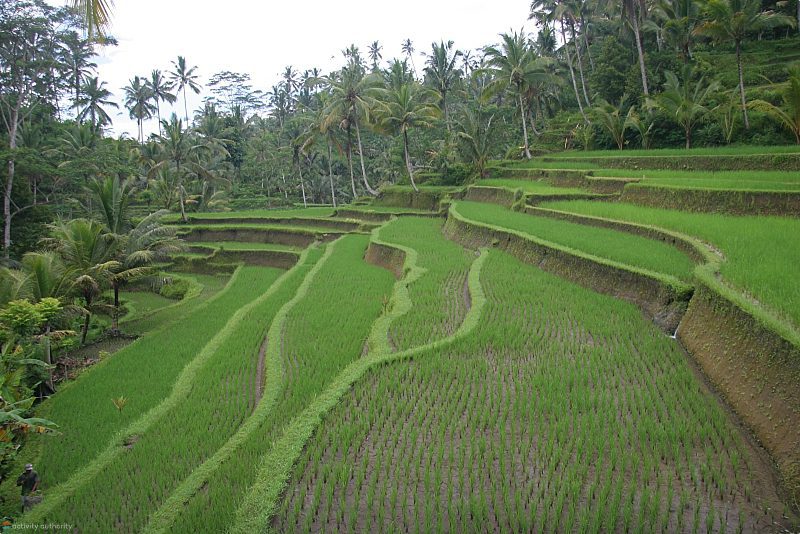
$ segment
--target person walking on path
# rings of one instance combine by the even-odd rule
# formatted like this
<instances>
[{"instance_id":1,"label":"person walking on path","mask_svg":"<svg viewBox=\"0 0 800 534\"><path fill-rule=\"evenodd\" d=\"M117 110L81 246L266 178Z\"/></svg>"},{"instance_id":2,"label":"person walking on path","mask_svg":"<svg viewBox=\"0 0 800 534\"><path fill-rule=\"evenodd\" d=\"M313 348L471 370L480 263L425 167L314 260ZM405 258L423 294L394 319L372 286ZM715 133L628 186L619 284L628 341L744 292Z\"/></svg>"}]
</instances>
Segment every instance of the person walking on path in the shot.
<instances>
[{"instance_id":1,"label":"person walking on path","mask_svg":"<svg viewBox=\"0 0 800 534\"><path fill-rule=\"evenodd\" d=\"M21 487L21 491L22 511L23 513L30 509L34 503L33 496L37 489L40 481L38 473L33 469L33 465L29 463L30 464L26 464L25 469L21 475L17 478L16 485Z\"/></svg>"}]
</instances>

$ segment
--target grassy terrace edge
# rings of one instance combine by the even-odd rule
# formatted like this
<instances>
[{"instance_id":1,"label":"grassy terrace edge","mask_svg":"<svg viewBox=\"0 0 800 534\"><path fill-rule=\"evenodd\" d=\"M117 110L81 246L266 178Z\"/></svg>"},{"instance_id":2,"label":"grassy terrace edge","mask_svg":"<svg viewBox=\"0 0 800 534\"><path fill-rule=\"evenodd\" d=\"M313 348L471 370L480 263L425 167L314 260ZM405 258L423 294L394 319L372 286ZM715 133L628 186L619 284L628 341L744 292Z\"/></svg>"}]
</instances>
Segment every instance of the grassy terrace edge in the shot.
<instances>
[{"instance_id":1,"label":"grassy terrace edge","mask_svg":"<svg viewBox=\"0 0 800 534\"><path fill-rule=\"evenodd\" d=\"M248 533L269 530L269 522L278 507L278 502L289 478L291 469L306 443L322 420L322 416L334 406L345 392L371 368L394 361L416 357L430 349L445 346L470 333L477 325L487 300L480 283L480 273L488 252L483 251L473 263L468 276L468 285L472 300L472 305L458 330L450 337L397 353L385 352L389 348L388 341L377 341L375 345L379 352L372 352L348 365L321 395L287 426L281 438L264 457L259 468L256 482L237 511L236 521L229 530L233 533ZM407 312L412 307L406 287L422 273L421 269L415 265L416 255L406 256L405 268L406 276L397 282L392 298L391 311L377 320L369 339L386 340L389 325L394 318Z\"/></svg>"},{"instance_id":2,"label":"grassy terrace edge","mask_svg":"<svg viewBox=\"0 0 800 534\"><path fill-rule=\"evenodd\" d=\"M693 293L694 288L672 276L635 267L592 255L515 230L471 220L458 213L456 206L451 204L444 230L446 235L457 242L469 246L499 246L526 263L533 264L542 269L599 292L624 299L636 305L663 330L671 334L675 331Z\"/></svg>"},{"instance_id":3,"label":"grassy terrace edge","mask_svg":"<svg viewBox=\"0 0 800 534\"><path fill-rule=\"evenodd\" d=\"M229 319L220 331L216 333L195 358L188 362L176 379L169 396L143 414L124 429L119 430L105 449L87 464L74 473L71 477L48 492L48 498L23 517L27 522L42 523L48 514L59 506L75 491L87 483L103 468L124 452L123 442L130 436L144 433L147 429L186 397L199 370L218 348L226 342L231 332L229 325L234 324L247 314L249 310L275 292L289 276L290 270L281 275L265 293L241 308ZM239 271L237 268L231 282Z\"/></svg>"},{"instance_id":4,"label":"grassy terrace edge","mask_svg":"<svg viewBox=\"0 0 800 534\"><path fill-rule=\"evenodd\" d=\"M186 503L236 451L252 432L256 430L275 404L285 378L285 371L281 357L281 333L286 322L289 311L305 296L316 275L334 251L336 241L327 246L322 256L307 273L294 296L278 310L267 332L267 344L264 376L277 378L277 380L266 380L263 395L255 410L234 435L212 456L192 472L161 505L151 517L144 531L149 533L158 532L167 532ZM297 263L298 269L306 263L310 249L305 250ZM286 272L284 276L288 276L290 272Z\"/></svg>"},{"instance_id":5,"label":"grassy terrace edge","mask_svg":"<svg viewBox=\"0 0 800 534\"><path fill-rule=\"evenodd\" d=\"M535 214L594 226L607 227L668 242L688 252L698 263L694 271L696 290L677 329L677 337L729 403L764 445L777 464L784 488L796 501L800 501L800 418L800 398L793 392L800 381L800 332L793 326L723 281L718 274L723 257L702 241L689 235L655 226L546 208L528 206L526 210ZM782 408L781 412L795 415L778 427L763 419L759 403Z\"/></svg>"}]
</instances>

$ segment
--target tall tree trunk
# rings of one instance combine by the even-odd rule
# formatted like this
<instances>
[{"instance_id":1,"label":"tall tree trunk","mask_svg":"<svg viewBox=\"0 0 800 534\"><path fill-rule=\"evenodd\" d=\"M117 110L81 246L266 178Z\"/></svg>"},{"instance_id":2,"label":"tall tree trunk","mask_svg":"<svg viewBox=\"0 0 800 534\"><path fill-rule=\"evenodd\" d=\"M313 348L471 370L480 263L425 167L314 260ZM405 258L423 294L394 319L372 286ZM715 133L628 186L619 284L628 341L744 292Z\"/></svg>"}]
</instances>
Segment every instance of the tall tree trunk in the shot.
<instances>
[{"instance_id":1,"label":"tall tree trunk","mask_svg":"<svg viewBox=\"0 0 800 534\"><path fill-rule=\"evenodd\" d=\"M332 203L334 210L336 207L336 201L334 183L333 175L332 170L332 149L329 138L327 141L327 145L329 156L328 161L329 173L329 177L331 192Z\"/></svg>"},{"instance_id":2,"label":"tall tree trunk","mask_svg":"<svg viewBox=\"0 0 800 534\"><path fill-rule=\"evenodd\" d=\"M181 175L181 170L180 163L176 161L176 169L179 198L180 209L181 217L181 221L185 223L188 221L185 210L185 193L183 185L183 181Z\"/></svg>"},{"instance_id":3,"label":"tall tree trunk","mask_svg":"<svg viewBox=\"0 0 800 534\"><path fill-rule=\"evenodd\" d=\"M19 109L17 104L11 115L11 120L9 124L9 156L7 164L7 175L3 201L4 229L3 241L4 255L5 260L10 259L11 231L11 222L12 218L11 207L11 200L15 175L15 151L17 147L17 142L16 138L19 118Z\"/></svg>"},{"instance_id":4,"label":"tall tree trunk","mask_svg":"<svg viewBox=\"0 0 800 534\"><path fill-rule=\"evenodd\" d=\"M415 182L413 174L413 169L411 164L408 145L408 141L407 130L403 130L404 152L405 159L407 170L409 174L410 182L415 192L418 192L419 190Z\"/></svg>"},{"instance_id":5,"label":"tall tree trunk","mask_svg":"<svg viewBox=\"0 0 800 534\"><path fill-rule=\"evenodd\" d=\"M685 130L685 135L686 141L685 146L686 150L691 148L691 140L692 134L691 127L686 125Z\"/></svg>"},{"instance_id":6,"label":"tall tree trunk","mask_svg":"<svg viewBox=\"0 0 800 534\"><path fill-rule=\"evenodd\" d=\"M449 120L449 116L447 107L447 103L446 98L447 94L446 90L441 92L442 98L443 116L445 123L447 131L450 132L451 128Z\"/></svg>"},{"instance_id":7,"label":"tall tree trunk","mask_svg":"<svg viewBox=\"0 0 800 534\"><path fill-rule=\"evenodd\" d=\"M159 131L159 135L163 135L161 122L160 107L160 102L158 98L156 98L157 110L158 127Z\"/></svg>"},{"instance_id":8,"label":"tall tree trunk","mask_svg":"<svg viewBox=\"0 0 800 534\"><path fill-rule=\"evenodd\" d=\"M526 119L526 113L522 97L521 92L518 87L518 101L522 120L524 143L524 152L527 159L531 159L531 156L529 148L529 143L527 130Z\"/></svg>"},{"instance_id":9,"label":"tall tree trunk","mask_svg":"<svg viewBox=\"0 0 800 534\"><path fill-rule=\"evenodd\" d=\"M574 22L570 20L570 27L576 52L576 57L581 83L582 92L587 106L591 106L591 102L589 98L584 75L583 66L579 44L579 39L575 29Z\"/></svg>"},{"instance_id":10,"label":"tall tree trunk","mask_svg":"<svg viewBox=\"0 0 800 534\"><path fill-rule=\"evenodd\" d=\"M367 180L367 179L364 161L362 144L360 134L360 128L358 122L359 121L355 121L355 126L359 152L360 161L362 173L363 180L366 188L369 193L374 196L377 196L377 192L371 187Z\"/></svg>"},{"instance_id":11,"label":"tall tree trunk","mask_svg":"<svg viewBox=\"0 0 800 534\"><path fill-rule=\"evenodd\" d=\"M282 176L282 180L284 185L283 190L285 197L285 199L288 199L288 187L286 181L285 174L283 173L280 175Z\"/></svg>"},{"instance_id":12,"label":"tall tree trunk","mask_svg":"<svg viewBox=\"0 0 800 534\"><path fill-rule=\"evenodd\" d=\"M595 66L591 53L588 38L588 32L589 34L588 26L582 13L580 15L580 24L583 31L581 32L583 37L587 56L589 60L591 71L594 72Z\"/></svg>"},{"instance_id":13,"label":"tall tree trunk","mask_svg":"<svg viewBox=\"0 0 800 534\"><path fill-rule=\"evenodd\" d=\"M571 79L576 99L580 112L586 122L587 119L579 93L576 79L572 63L571 55L569 49L568 42L566 38L566 33L564 29L563 21L560 21L561 32L564 43L564 48L566 55Z\"/></svg>"},{"instance_id":14,"label":"tall tree trunk","mask_svg":"<svg viewBox=\"0 0 800 534\"><path fill-rule=\"evenodd\" d=\"M646 69L644 59L644 53L641 40L641 36L639 27L638 16L635 10L631 14L631 18L634 31L634 37L636 41L640 71L643 87L643 92L645 96L649 96L649 92Z\"/></svg>"},{"instance_id":15,"label":"tall tree trunk","mask_svg":"<svg viewBox=\"0 0 800 534\"><path fill-rule=\"evenodd\" d=\"M84 345L86 343L86 339L88 334L88 330L90 325L91 316L91 312L88 310L91 305L91 298L85 298L87 312L85 316L84 323L82 327L81 340L81 345Z\"/></svg>"},{"instance_id":16,"label":"tall tree trunk","mask_svg":"<svg viewBox=\"0 0 800 534\"><path fill-rule=\"evenodd\" d=\"M749 120L747 110L747 106L744 85L743 72L743 68L741 60L741 43L738 39L736 42L736 53L739 81L739 87L742 110L743 117L745 128L749 130Z\"/></svg>"},{"instance_id":17,"label":"tall tree trunk","mask_svg":"<svg viewBox=\"0 0 800 534\"><path fill-rule=\"evenodd\" d=\"M349 170L351 181L351 185L352 189L353 199L357 197L352 159L352 142L351 129L348 123L347 134L347 146L346 150Z\"/></svg>"},{"instance_id":18,"label":"tall tree trunk","mask_svg":"<svg viewBox=\"0 0 800 534\"><path fill-rule=\"evenodd\" d=\"M300 183L301 187L301 191L303 200L304 208L307 208L307 204L306 195L305 191L301 165L301 159L299 156L297 159L297 164Z\"/></svg>"},{"instance_id":19,"label":"tall tree trunk","mask_svg":"<svg viewBox=\"0 0 800 534\"><path fill-rule=\"evenodd\" d=\"M189 124L188 117L188 112L187 97L186 95L185 84L182 89L183 91L184 102L185 112L185 118L187 129Z\"/></svg>"},{"instance_id":20,"label":"tall tree trunk","mask_svg":"<svg viewBox=\"0 0 800 534\"><path fill-rule=\"evenodd\" d=\"M45 330L45 335L43 340L45 351L44 349L45 361L48 366L48 377L46 384L50 391L55 392L55 389L53 381L52 362L52 351L50 335L51 331L51 326L49 322L47 322Z\"/></svg>"},{"instance_id":21,"label":"tall tree trunk","mask_svg":"<svg viewBox=\"0 0 800 534\"><path fill-rule=\"evenodd\" d=\"M116 333L119 329L119 324L120 302L119 297L120 289L118 284L114 283L113 287L114 293L114 309L112 321L112 331Z\"/></svg>"}]
</instances>

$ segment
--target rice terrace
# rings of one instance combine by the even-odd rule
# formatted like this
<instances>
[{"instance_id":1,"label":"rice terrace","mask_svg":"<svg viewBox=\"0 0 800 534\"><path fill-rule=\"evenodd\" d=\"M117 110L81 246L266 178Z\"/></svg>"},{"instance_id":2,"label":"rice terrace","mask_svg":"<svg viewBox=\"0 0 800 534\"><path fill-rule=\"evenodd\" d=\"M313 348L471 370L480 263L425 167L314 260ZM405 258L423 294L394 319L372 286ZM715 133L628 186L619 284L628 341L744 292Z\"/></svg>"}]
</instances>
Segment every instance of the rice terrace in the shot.
<instances>
[{"instance_id":1,"label":"rice terrace","mask_svg":"<svg viewBox=\"0 0 800 534\"><path fill-rule=\"evenodd\" d=\"M242 1L218 12L177 1L136 9L126 0L0 0L0 103L4 192L0 316L0 529L93 533L343 532L800 533L800 4L795 0L536 0L516 6L418 5L410 0L402 14L317 5L280 23L278 14ZM179 19L194 28L154 40ZM315 42L300 45L300 26ZM254 34L270 44L250 46Z\"/></svg>"}]
</instances>

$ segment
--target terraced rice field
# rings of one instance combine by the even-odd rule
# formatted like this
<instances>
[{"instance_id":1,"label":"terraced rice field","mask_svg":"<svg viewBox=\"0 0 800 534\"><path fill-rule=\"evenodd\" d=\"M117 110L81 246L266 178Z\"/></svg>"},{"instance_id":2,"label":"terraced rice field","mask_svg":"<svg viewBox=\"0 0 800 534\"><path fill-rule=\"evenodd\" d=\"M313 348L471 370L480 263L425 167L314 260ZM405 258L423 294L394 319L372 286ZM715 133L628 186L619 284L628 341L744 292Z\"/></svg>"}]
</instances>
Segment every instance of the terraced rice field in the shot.
<instances>
[{"instance_id":1,"label":"terraced rice field","mask_svg":"<svg viewBox=\"0 0 800 534\"><path fill-rule=\"evenodd\" d=\"M40 407L38 414L58 421L64 432L31 440L45 497L21 522L73 524L80 533L307 532L774 532L800 525L778 467L750 430L708 383L701 359L684 352L678 339L665 334L635 305L568 282L570 264L524 264L503 251L498 238L486 250L467 250L441 213L518 237L568 253L625 285L625 273L692 290L699 262L664 240L513 210L496 204L461 200L437 204L453 188L426 188L419 204L434 203L431 211L373 205L344 206L341 218L330 208L196 214L197 218L219 220L181 225L182 229L218 233L195 241L192 268L208 268L203 250L291 252L292 268L231 265L232 275L181 274L194 282L185 300L174 302L148 294L124 293L132 308L123 328L143 336L87 371ZM799 219L695 214L627 205L605 196L603 201L564 201L539 204L549 209L652 225L698 238L722 254L720 273L726 283L793 325L800 325L800 288L790 276L800 264ZM652 171L652 183L732 188L746 184L800 184L794 173L715 174ZM494 178L475 182L544 196L586 192L541 181ZM394 187L392 203L411 205L418 200L407 188ZM719 347L726 360L752 358L740 345L726 346ZM596 176L634 176L635 170L595 171ZM337 230L316 226L318 218L345 224ZM771 365L792 365L784 356L767 355ZM765 388L757 393L764 413L770 413ZM581 167L587 162L556 161L566 167ZM775 427L794 421L775 417ZM121 410L111 400L126 397Z\"/></svg>"},{"instance_id":2,"label":"terraced rice field","mask_svg":"<svg viewBox=\"0 0 800 534\"><path fill-rule=\"evenodd\" d=\"M780 502L771 489L767 467L697 378L678 345L643 320L634 307L574 286L498 252L492 252L480 278L489 299L484 317L472 335L448 348L422 354L412 360L378 368L361 381L325 420L302 454L272 526L277 531L510 531L749 531L771 528Z\"/></svg>"},{"instance_id":3,"label":"terraced rice field","mask_svg":"<svg viewBox=\"0 0 800 534\"><path fill-rule=\"evenodd\" d=\"M786 278L787 273L795 272L800 264L800 220L776 217L740 217L710 214L691 214L678 211L643 207L626 204L577 201L560 202L544 203L542 207L589 215L658 226L699 238L719 249L725 255L720 270L725 279L794 323L800 326L800 284Z\"/></svg>"}]
</instances>

